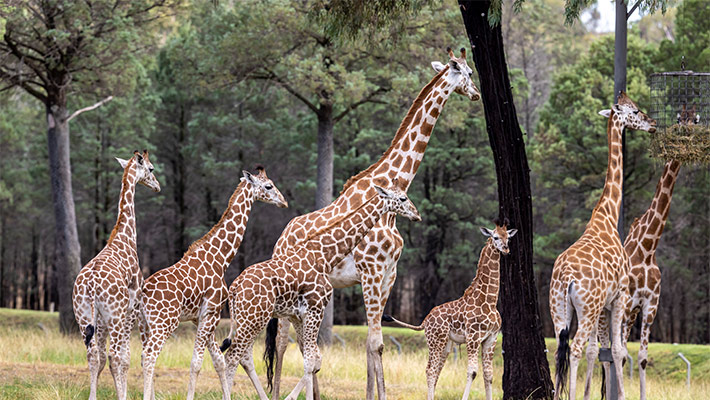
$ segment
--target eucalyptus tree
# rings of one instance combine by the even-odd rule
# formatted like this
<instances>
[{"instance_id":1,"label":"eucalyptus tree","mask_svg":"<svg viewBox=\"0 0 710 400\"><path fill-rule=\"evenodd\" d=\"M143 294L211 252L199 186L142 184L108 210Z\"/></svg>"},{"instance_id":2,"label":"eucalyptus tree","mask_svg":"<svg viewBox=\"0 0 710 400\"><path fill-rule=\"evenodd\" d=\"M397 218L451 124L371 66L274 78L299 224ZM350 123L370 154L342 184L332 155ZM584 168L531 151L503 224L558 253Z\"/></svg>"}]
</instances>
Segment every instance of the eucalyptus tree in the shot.
<instances>
[{"instance_id":1,"label":"eucalyptus tree","mask_svg":"<svg viewBox=\"0 0 710 400\"><path fill-rule=\"evenodd\" d=\"M145 26L161 17L165 8L174 2L169 0L107 1L34 0L6 2L0 9L0 18L4 23L0 48L0 80L3 84L0 90L19 87L42 103L45 109L51 186L54 207L59 300L60 328L64 333L74 329L71 299L72 284L81 264L80 246L78 237L71 174L69 121L83 112L97 107L110 100L110 96L95 104L70 113L67 105L74 94L91 93L101 96L118 93L121 79L130 77L131 64L129 59L146 46Z\"/></svg>"}]
</instances>

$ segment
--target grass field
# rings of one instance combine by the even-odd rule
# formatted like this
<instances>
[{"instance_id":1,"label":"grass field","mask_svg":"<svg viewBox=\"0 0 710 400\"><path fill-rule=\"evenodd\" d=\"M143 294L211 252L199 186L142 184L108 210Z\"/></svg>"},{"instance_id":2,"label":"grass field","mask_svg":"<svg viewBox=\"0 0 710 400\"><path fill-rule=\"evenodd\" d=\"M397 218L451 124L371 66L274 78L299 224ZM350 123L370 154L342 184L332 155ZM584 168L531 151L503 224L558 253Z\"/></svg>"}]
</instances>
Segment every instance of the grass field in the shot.
<instances>
[{"instance_id":1,"label":"grass field","mask_svg":"<svg viewBox=\"0 0 710 400\"><path fill-rule=\"evenodd\" d=\"M89 380L84 347L80 335L65 337L58 333L56 313L0 309L0 399L87 399ZM649 351L648 382L650 399L706 399L710 390L710 346L676 345L651 343ZM367 329L363 326L339 326L334 329L347 342L345 348L337 344L324 351L322 369L319 375L322 395L328 399L364 399L366 375L365 339ZM421 399L426 397L425 367L427 354L423 333L397 328L384 328L385 342L384 368L389 399ZM156 375L157 399L184 399L195 330L191 324L183 324L168 342L157 362ZM464 355L456 360L450 355L437 387L437 399L459 399L463 391L466 373L465 350ZM218 379L207 354L197 386L197 399L221 399ZM129 374L129 394L131 399L142 399L142 382L140 364L140 342L135 331L131 345L131 366ZM295 344L291 344L285 359L283 396L295 385L302 373L302 360ZM258 398L241 368L235 379L233 399ZM499 338L494 365L494 398L501 398L502 361ZM101 375L99 399L115 399L111 375L107 366ZM690 393L685 386L685 363L675 355L681 351L692 363L692 384ZM638 398L637 370L633 380L625 380L628 399ZM259 356L263 350L263 339L259 339L255 351L258 375L265 381L265 373ZM481 375L473 383L472 400L485 397ZM226 336L228 324L223 320L218 332L218 339ZM397 354L396 347L389 339L390 334L402 344L402 354ZM554 340L547 339L550 361L555 348ZM638 350L638 343L631 343L628 348L634 358ZM599 375L595 379L594 398L599 398ZM587 369L583 361L580 370Z\"/></svg>"}]
</instances>

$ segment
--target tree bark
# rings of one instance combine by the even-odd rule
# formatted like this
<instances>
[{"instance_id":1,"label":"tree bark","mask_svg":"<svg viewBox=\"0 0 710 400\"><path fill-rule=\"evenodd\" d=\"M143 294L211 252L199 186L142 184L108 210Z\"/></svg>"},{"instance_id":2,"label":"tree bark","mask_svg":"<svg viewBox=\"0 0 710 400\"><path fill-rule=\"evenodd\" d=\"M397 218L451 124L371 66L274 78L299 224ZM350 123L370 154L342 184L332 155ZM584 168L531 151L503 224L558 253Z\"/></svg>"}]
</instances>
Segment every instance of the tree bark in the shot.
<instances>
[{"instance_id":1,"label":"tree bark","mask_svg":"<svg viewBox=\"0 0 710 400\"><path fill-rule=\"evenodd\" d=\"M69 127L67 121L66 101L51 101L47 103L46 112L48 127L48 141L50 176L55 218L56 251L59 319L61 333L71 333L77 331L72 306L72 292L74 281L81 267L80 252L72 187L71 175Z\"/></svg>"},{"instance_id":2,"label":"tree bark","mask_svg":"<svg viewBox=\"0 0 710 400\"><path fill-rule=\"evenodd\" d=\"M626 0L616 0L615 39L614 68L614 94L612 100L614 104L620 91L626 90L627 70L627 11ZM625 212L624 202L625 198L624 193L625 184L622 182L622 197L617 227L622 243L624 242L625 238L624 220ZM627 157L625 139L625 128L622 132L622 155L624 164L626 164Z\"/></svg>"},{"instance_id":3,"label":"tree bark","mask_svg":"<svg viewBox=\"0 0 710 400\"><path fill-rule=\"evenodd\" d=\"M488 133L496 167L499 202L499 216L510 219L510 227L518 229L518 233L510 245L510 255L501 258L500 310L502 315L502 324L504 364L503 385L504 399L543 399L552 398L553 390L541 327L533 267L532 226L532 207L529 171L524 142L515 109L505 58L501 26L491 27L488 21L489 1L459 1L464 23L473 52L473 59L478 72Z\"/></svg>"},{"instance_id":4,"label":"tree bark","mask_svg":"<svg viewBox=\"0 0 710 400\"><path fill-rule=\"evenodd\" d=\"M334 155L333 144L333 129L334 125L333 114L333 105L330 103L321 103L319 108L318 117L318 125L317 144L318 148L317 161L317 171L316 190L315 209L320 209L330 204L333 199L333 159ZM332 344L333 310L333 298L332 296L325 310L318 337L320 343L328 346Z\"/></svg>"}]
</instances>

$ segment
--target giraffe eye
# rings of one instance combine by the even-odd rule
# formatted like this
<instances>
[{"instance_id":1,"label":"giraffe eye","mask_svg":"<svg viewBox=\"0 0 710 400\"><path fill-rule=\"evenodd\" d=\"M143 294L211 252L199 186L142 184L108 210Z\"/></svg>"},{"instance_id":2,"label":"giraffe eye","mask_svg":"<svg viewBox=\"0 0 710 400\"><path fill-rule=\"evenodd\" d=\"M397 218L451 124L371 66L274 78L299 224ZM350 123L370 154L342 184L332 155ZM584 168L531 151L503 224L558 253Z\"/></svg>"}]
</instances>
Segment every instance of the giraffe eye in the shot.
<instances>
[{"instance_id":1,"label":"giraffe eye","mask_svg":"<svg viewBox=\"0 0 710 400\"><path fill-rule=\"evenodd\" d=\"M639 110L635 110L634 113L635 114L639 114L640 111Z\"/></svg>"},{"instance_id":2,"label":"giraffe eye","mask_svg":"<svg viewBox=\"0 0 710 400\"><path fill-rule=\"evenodd\" d=\"M273 185L269 184L267 184L266 186L265 184L265 189L267 190L271 190L273 189Z\"/></svg>"},{"instance_id":3,"label":"giraffe eye","mask_svg":"<svg viewBox=\"0 0 710 400\"><path fill-rule=\"evenodd\" d=\"M405 197L401 197L398 199L402 202L404 202L408 199Z\"/></svg>"},{"instance_id":4,"label":"giraffe eye","mask_svg":"<svg viewBox=\"0 0 710 400\"><path fill-rule=\"evenodd\" d=\"M151 174L154 170L154 168L152 167L151 168L150 166L149 171Z\"/></svg>"}]
</instances>

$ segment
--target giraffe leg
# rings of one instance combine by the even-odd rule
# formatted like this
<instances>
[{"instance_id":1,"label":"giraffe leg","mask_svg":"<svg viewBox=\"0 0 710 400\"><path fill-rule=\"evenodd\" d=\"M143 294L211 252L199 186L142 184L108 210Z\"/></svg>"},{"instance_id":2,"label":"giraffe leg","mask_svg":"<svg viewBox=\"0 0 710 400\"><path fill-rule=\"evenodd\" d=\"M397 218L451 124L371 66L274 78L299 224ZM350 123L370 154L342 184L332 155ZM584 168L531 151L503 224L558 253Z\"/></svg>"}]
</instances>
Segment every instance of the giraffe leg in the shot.
<instances>
[{"instance_id":1,"label":"giraffe leg","mask_svg":"<svg viewBox=\"0 0 710 400\"><path fill-rule=\"evenodd\" d=\"M621 332L625 309L628 299L628 293L623 293L612 303L611 318L612 334L611 341L612 357L614 361L614 366L617 376L617 400L625 400L625 395L623 383L623 362L626 357L626 351L623 345L622 335Z\"/></svg>"},{"instance_id":2,"label":"giraffe leg","mask_svg":"<svg viewBox=\"0 0 710 400\"><path fill-rule=\"evenodd\" d=\"M597 325L599 312L593 312L593 310L586 310L587 312L583 313L581 308L577 308L578 324L578 328L570 347L570 363L569 392L569 399L575 399L576 392L577 376L578 367L582 357L584 346Z\"/></svg>"},{"instance_id":3,"label":"giraffe leg","mask_svg":"<svg viewBox=\"0 0 710 400\"><path fill-rule=\"evenodd\" d=\"M497 332L492 334L487 338L484 341L482 345L482 357L483 371L484 383L486 394L486 400L492 400L492 390L493 368L493 359L497 338Z\"/></svg>"},{"instance_id":4,"label":"giraffe leg","mask_svg":"<svg viewBox=\"0 0 710 400\"><path fill-rule=\"evenodd\" d=\"M215 369L219 377L222 388L223 396L223 400L229 400L230 398L231 387L228 383L226 376L226 365L224 356L220 350L219 345L215 339L214 328L210 336L209 341L207 346Z\"/></svg>"},{"instance_id":5,"label":"giraffe leg","mask_svg":"<svg viewBox=\"0 0 710 400\"><path fill-rule=\"evenodd\" d=\"M467 380L464 392L461 400L467 400L469 397L470 390L472 383L476 376L478 371L478 359L479 349L481 346L481 341L479 333L470 333L472 334L467 334L466 341L468 365L467 370Z\"/></svg>"},{"instance_id":6,"label":"giraffe leg","mask_svg":"<svg viewBox=\"0 0 710 400\"><path fill-rule=\"evenodd\" d=\"M609 319L607 310L602 310L599 319L597 333L600 344L602 348L610 348L610 341L608 324ZM603 371L604 377L601 391L606 394L606 398L611 398L611 385L610 376L611 364L608 362L602 362Z\"/></svg>"},{"instance_id":7,"label":"giraffe leg","mask_svg":"<svg viewBox=\"0 0 710 400\"><path fill-rule=\"evenodd\" d=\"M589 340L586 351L587 371L585 382L584 399L589 400L591 393L591 387L595 362L599 353L599 348L597 342L598 338L597 333L597 327L595 326L592 331L589 337Z\"/></svg>"},{"instance_id":8,"label":"giraffe leg","mask_svg":"<svg viewBox=\"0 0 710 400\"><path fill-rule=\"evenodd\" d=\"M279 320L278 331L276 341L276 354L275 367L272 388L272 399L279 399L280 389L280 380L283 364L283 358L289 342L288 334L290 326L290 322L285 318L280 318Z\"/></svg>"},{"instance_id":9,"label":"giraffe leg","mask_svg":"<svg viewBox=\"0 0 710 400\"><path fill-rule=\"evenodd\" d=\"M197 378L199 375L204 357L204 352L209 342L214 342L213 336L214 330L218 321L218 314L212 310L205 313L199 321L198 325L191 363L187 395L187 400L193 400L195 392ZM224 369L217 371L220 376L220 381L224 383ZM218 360L223 360L221 354Z\"/></svg>"},{"instance_id":10,"label":"giraffe leg","mask_svg":"<svg viewBox=\"0 0 710 400\"><path fill-rule=\"evenodd\" d=\"M249 377L259 396L260 400L268 400L268 397L260 382L255 370L253 359L253 352L250 348L246 353L243 360L240 363ZM272 396L273 399L277 399L277 397Z\"/></svg>"},{"instance_id":11,"label":"giraffe leg","mask_svg":"<svg viewBox=\"0 0 710 400\"><path fill-rule=\"evenodd\" d=\"M126 317L127 309L113 310L115 311L108 324L108 331L110 336L109 351L109 367L113 377L118 400L124 400L126 396L126 390L127 385L126 380L127 376L123 375L124 365L129 362L127 349L129 343L125 325L127 324Z\"/></svg>"},{"instance_id":12,"label":"giraffe leg","mask_svg":"<svg viewBox=\"0 0 710 400\"><path fill-rule=\"evenodd\" d=\"M304 375L293 390L286 398L286 400L296 400L301 390L305 387L307 400L313 399L314 392L313 385L313 377L321 369L321 358L320 351L317 345L317 337L322 319L323 310L318 308L311 308L306 313L302 325L297 322L293 325L301 339L302 349L304 356Z\"/></svg>"},{"instance_id":13,"label":"giraffe leg","mask_svg":"<svg viewBox=\"0 0 710 400\"><path fill-rule=\"evenodd\" d=\"M106 365L107 357L106 349L107 339L107 329L101 325L97 323L94 338L87 350L87 360L89 365L90 375L90 393L89 400L95 400L97 397L97 388L100 375Z\"/></svg>"},{"instance_id":14,"label":"giraffe leg","mask_svg":"<svg viewBox=\"0 0 710 400\"><path fill-rule=\"evenodd\" d=\"M162 330L159 334L154 328L146 336L146 341L143 345L142 361L144 389L144 400L154 400L155 396L155 383L154 374L155 364L168 336Z\"/></svg>"},{"instance_id":15,"label":"giraffe leg","mask_svg":"<svg viewBox=\"0 0 710 400\"><path fill-rule=\"evenodd\" d=\"M647 390L646 385L646 369L650 329L656 315L658 303L658 296L650 300L643 309L642 323L640 339L640 346L638 355L640 390L640 400L646 400L646 394Z\"/></svg>"},{"instance_id":16,"label":"giraffe leg","mask_svg":"<svg viewBox=\"0 0 710 400\"><path fill-rule=\"evenodd\" d=\"M448 336L448 332L444 332L443 330L435 330L437 331L432 330L426 332L429 355L426 369L427 385L428 389L427 396L427 400L433 400L434 398L435 388L441 371L448 355L448 351L450 348Z\"/></svg>"},{"instance_id":17,"label":"giraffe leg","mask_svg":"<svg viewBox=\"0 0 710 400\"><path fill-rule=\"evenodd\" d=\"M369 259L364 254L359 257L362 271L364 275L372 276L375 278L365 279L361 276L361 282L368 322L367 353L367 383L366 400L375 400L375 385L377 389L378 400L386 400L386 395L382 357L384 346L381 324L381 320L386 303L396 278L396 267L399 254L397 254L391 262L387 263ZM384 269L384 274L379 270ZM383 277L379 280L379 276Z\"/></svg>"}]
</instances>

